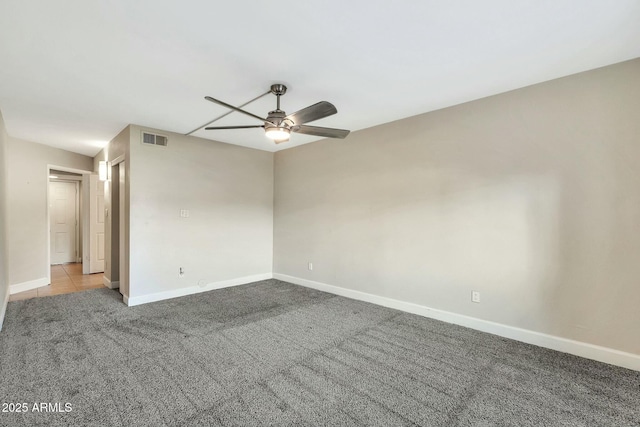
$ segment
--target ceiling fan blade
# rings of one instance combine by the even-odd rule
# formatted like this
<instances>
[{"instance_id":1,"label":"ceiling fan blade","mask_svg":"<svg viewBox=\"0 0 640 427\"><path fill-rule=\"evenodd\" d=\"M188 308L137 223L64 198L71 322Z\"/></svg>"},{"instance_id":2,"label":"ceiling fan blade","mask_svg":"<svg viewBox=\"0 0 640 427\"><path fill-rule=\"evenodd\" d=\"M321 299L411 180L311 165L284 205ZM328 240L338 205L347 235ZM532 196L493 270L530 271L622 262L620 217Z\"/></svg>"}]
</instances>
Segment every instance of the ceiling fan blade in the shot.
<instances>
[{"instance_id":1,"label":"ceiling fan blade","mask_svg":"<svg viewBox=\"0 0 640 427\"><path fill-rule=\"evenodd\" d=\"M234 129L238 129L259 128L264 128L264 126L258 125L243 125L239 126L231 126L211 127L205 127L205 130L215 130Z\"/></svg>"},{"instance_id":2,"label":"ceiling fan blade","mask_svg":"<svg viewBox=\"0 0 640 427\"><path fill-rule=\"evenodd\" d=\"M305 123L317 120L337 113L336 107L332 104L326 101L321 101L287 116L284 120L290 120L295 125L301 125Z\"/></svg>"},{"instance_id":3,"label":"ceiling fan blade","mask_svg":"<svg viewBox=\"0 0 640 427\"><path fill-rule=\"evenodd\" d=\"M216 103L223 106L228 108L255 118L264 122L267 120L251 113L234 106L226 103L222 101L216 99L209 96L205 96L205 99L211 102Z\"/></svg>"},{"instance_id":4,"label":"ceiling fan blade","mask_svg":"<svg viewBox=\"0 0 640 427\"><path fill-rule=\"evenodd\" d=\"M333 138L339 138L344 139L350 132L349 130L345 130L339 129L322 127L310 126L303 125L301 126L295 126L291 128L292 131L303 134L318 136Z\"/></svg>"}]
</instances>

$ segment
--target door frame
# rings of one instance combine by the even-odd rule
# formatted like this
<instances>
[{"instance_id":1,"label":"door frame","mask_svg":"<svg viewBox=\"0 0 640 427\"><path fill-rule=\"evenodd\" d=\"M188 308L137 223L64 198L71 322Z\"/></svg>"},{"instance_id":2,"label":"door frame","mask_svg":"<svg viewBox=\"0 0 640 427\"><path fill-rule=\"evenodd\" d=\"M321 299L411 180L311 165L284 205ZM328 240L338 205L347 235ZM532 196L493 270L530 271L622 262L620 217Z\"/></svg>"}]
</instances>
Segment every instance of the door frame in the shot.
<instances>
[{"instance_id":1,"label":"door frame","mask_svg":"<svg viewBox=\"0 0 640 427\"><path fill-rule=\"evenodd\" d=\"M88 245L88 241L84 240L88 238L88 230L85 230L88 220L89 211L87 203L89 198L85 196L84 192L89 190L89 177L94 171L72 168L64 166L60 166L53 164L47 164L46 169L46 192L47 196L45 202L46 206L47 224L46 234L47 250L46 248L47 256L46 258L47 262L46 269L48 282L51 283L51 245L50 209L49 209L51 198L49 186L51 170L57 170L67 172L76 173L82 175L80 182L80 188L79 193L82 192L81 203L79 207L82 224L82 254L84 258L84 250Z\"/></svg>"},{"instance_id":2,"label":"door frame","mask_svg":"<svg viewBox=\"0 0 640 427\"><path fill-rule=\"evenodd\" d=\"M89 201L88 205L89 209L89 216L88 214L89 223L87 227L89 233L88 240L89 244L87 252L83 254L83 274L87 274L104 273L104 269L105 259L102 260L102 266L95 264L99 262L99 256L100 249L99 240L99 219L102 214L103 222L102 226L103 230L102 234L104 239L106 212L104 206L100 209L100 200L103 204L105 200L104 188L105 190L105 181L101 181L99 176L94 173L89 176L89 183L90 187L88 193ZM105 249L104 243L101 249Z\"/></svg>"}]
</instances>

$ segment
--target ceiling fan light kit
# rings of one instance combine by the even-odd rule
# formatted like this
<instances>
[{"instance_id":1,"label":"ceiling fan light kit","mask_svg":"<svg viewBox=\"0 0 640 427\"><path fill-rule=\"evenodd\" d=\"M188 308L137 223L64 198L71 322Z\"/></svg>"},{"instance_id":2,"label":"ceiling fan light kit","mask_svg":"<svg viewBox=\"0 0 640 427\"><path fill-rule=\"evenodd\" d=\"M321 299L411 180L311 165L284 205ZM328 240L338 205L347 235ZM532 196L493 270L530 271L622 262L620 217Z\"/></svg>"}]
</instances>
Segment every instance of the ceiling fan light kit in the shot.
<instances>
[{"instance_id":1,"label":"ceiling fan light kit","mask_svg":"<svg viewBox=\"0 0 640 427\"><path fill-rule=\"evenodd\" d=\"M290 130L285 127L278 127L274 126L272 127L265 127L265 135L270 139L277 141L283 142L289 139L290 135Z\"/></svg>"},{"instance_id":2,"label":"ceiling fan light kit","mask_svg":"<svg viewBox=\"0 0 640 427\"><path fill-rule=\"evenodd\" d=\"M206 127L205 130L239 129L256 128L263 128L266 136L277 144L288 141L290 136L291 132L324 137L337 138L344 138L351 132L348 130L303 125L306 123L324 118L337 113L337 109L330 103L326 101L319 102L289 115L280 109L280 97L286 93L287 89L285 85L281 84L273 84L270 89L270 93L274 94L277 98L277 102L276 109L269 112L266 118L261 117L224 102L208 96L205 97L206 100L252 117L263 122L263 125Z\"/></svg>"}]
</instances>

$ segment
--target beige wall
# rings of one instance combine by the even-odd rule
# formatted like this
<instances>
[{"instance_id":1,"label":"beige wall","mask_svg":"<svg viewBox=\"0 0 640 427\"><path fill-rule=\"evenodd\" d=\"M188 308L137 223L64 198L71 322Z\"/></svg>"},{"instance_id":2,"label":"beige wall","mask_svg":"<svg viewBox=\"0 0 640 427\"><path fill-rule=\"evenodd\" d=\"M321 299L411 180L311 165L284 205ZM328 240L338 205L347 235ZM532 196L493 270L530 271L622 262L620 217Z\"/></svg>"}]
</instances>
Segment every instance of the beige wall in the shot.
<instances>
[{"instance_id":1,"label":"beige wall","mask_svg":"<svg viewBox=\"0 0 640 427\"><path fill-rule=\"evenodd\" d=\"M145 130L169 136L168 148L141 144L141 127L132 125L130 129L130 221L129 229L130 243L130 298L138 298L146 295L170 292L251 276L271 273L273 241L273 157L272 153L151 129ZM180 218L181 208L191 211L188 218ZM184 278L177 275L181 266L185 270Z\"/></svg>"},{"instance_id":2,"label":"beige wall","mask_svg":"<svg viewBox=\"0 0 640 427\"><path fill-rule=\"evenodd\" d=\"M353 133L347 140L327 140L275 153L274 272L370 293L526 329L640 354L640 285L640 190L640 119L640 60L633 60ZM471 290L481 291L481 304L470 301ZM313 272L307 269L308 261L314 264Z\"/></svg>"},{"instance_id":3,"label":"beige wall","mask_svg":"<svg viewBox=\"0 0 640 427\"><path fill-rule=\"evenodd\" d=\"M91 157L31 142L9 137L7 156L8 165L7 172L8 231L7 236L9 275L10 286L47 278L49 274L48 255L49 251L48 242L47 194L48 184L48 165L84 170L93 170L93 161Z\"/></svg>"},{"instance_id":4,"label":"beige wall","mask_svg":"<svg viewBox=\"0 0 640 427\"><path fill-rule=\"evenodd\" d=\"M8 283L7 234L7 199L6 195L7 187L7 158L6 154L8 142L8 137L1 111L0 112L0 330L3 324L5 309L8 299L9 281Z\"/></svg>"}]
</instances>

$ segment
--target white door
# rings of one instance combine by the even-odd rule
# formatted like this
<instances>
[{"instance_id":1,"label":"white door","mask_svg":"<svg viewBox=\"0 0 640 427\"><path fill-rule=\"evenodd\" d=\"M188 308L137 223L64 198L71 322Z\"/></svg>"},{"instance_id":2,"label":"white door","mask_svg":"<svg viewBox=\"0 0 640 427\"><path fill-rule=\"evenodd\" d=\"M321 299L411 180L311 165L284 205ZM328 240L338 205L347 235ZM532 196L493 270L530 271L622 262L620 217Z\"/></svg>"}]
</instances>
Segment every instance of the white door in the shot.
<instances>
[{"instance_id":1,"label":"white door","mask_svg":"<svg viewBox=\"0 0 640 427\"><path fill-rule=\"evenodd\" d=\"M73 182L50 182L50 222L51 264L59 264L77 261L77 250L76 241L78 221L77 220L77 183Z\"/></svg>"},{"instance_id":2,"label":"white door","mask_svg":"<svg viewBox=\"0 0 640 427\"><path fill-rule=\"evenodd\" d=\"M89 273L93 273L104 272L105 256L105 220L104 197L104 183L98 179L98 175L90 175L89 208L89 219L90 217L89 228L90 239L89 246L89 261L90 265L89 269Z\"/></svg>"}]
</instances>

